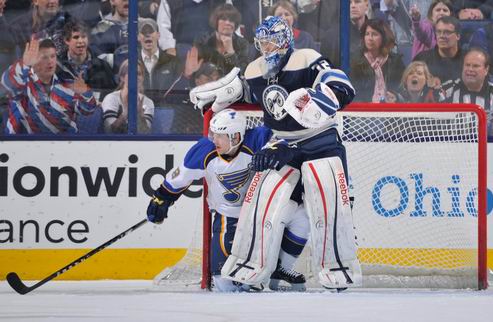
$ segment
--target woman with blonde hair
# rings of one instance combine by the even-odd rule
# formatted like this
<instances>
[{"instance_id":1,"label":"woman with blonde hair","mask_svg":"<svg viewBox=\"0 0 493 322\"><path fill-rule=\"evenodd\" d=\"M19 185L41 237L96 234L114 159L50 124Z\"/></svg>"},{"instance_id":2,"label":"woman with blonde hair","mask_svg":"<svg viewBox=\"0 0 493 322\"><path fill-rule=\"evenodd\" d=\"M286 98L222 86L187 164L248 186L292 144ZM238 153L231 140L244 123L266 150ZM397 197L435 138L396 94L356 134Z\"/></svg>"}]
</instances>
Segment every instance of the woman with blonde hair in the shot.
<instances>
[{"instance_id":1,"label":"woman with blonde hair","mask_svg":"<svg viewBox=\"0 0 493 322\"><path fill-rule=\"evenodd\" d=\"M127 133L128 125L128 110L129 106L128 97L128 59L121 64L118 74L119 84L117 90L105 96L102 104L104 128L106 133ZM143 86L145 65L140 61L138 61L137 69L138 87L137 117L138 123L137 125L138 133L149 133L151 129L154 113L154 105L153 101L143 94Z\"/></svg>"},{"instance_id":2,"label":"woman with blonde hair","mask_svg":"<svg viewBox=\"0 0 493 322\"><path fill-rule=\"evenodd\" d=\"M438 102L438 91L433 88L434 81L433 80L433 76L430 72L425 62L419 61L411 62L404 71L401 80L401 84L398 94L397 92L394 99L388 97L388 102L402 102L423 103Z\"/></svg>"},{"instance_id":3,"label":"woman with blonde hair","mask_svg":"<svg viewBox=\"0 0 493 322\"><path fill-rule=\"evenodd\" d=\"M290 1L286 0L278 0L274 5L269 8L269 15L278 16L284 19L292 29L294 37L294 48L297 49L306 48L310 48L315 50L319 50L319 46L315 42L311 34L307 32L294 27L295 23L298 18L298 14L295 7Z\"/></svg>"}]
</instances>

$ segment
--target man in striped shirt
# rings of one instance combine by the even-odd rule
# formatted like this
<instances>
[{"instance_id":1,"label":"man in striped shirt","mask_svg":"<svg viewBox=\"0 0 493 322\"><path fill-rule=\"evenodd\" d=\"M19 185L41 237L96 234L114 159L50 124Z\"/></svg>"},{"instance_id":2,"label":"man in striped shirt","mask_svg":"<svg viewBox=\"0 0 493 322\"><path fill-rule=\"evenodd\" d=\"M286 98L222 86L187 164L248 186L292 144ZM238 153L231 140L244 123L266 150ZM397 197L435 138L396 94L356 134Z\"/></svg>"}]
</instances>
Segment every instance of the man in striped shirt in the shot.
<instances>
[{"instance_id":1,"label":"man in striped shirt","mask_svg":"<svg viewBox=\"0 0 493 322\"><path fill-rule=\"evenodd\" d=\"M469 103L476 104L484 108L488 114L489 134L493 134L493 127L492 125L493 119L492 115L493 111L493 83L488 81L489 65L490 58L487 52L478 47L473 47L465 54L463 65L461 78L456 80L451 80L443 84L440 96L440 101L452 103Z\"/></svg>"},{"instance_id":2,"label":"man in striped shirt","mask_svg":"<svg viewBox=\"0 0 493 322\"><path fill-rule=\"evenodd\" d=\"M55 73L57 62L55 45L51 40L47 39L40 41L33 37L26 47L23 57L8 68L2 75L2 83L9 93L9 114L5 130L7 134L31 133L52 133L56 134L71 133L78 133L76 118L78 114L87 115L93 113L97 106L92 90L87 86L81 75L72 80L62 80Z\"/></svg>"}]
</instances>

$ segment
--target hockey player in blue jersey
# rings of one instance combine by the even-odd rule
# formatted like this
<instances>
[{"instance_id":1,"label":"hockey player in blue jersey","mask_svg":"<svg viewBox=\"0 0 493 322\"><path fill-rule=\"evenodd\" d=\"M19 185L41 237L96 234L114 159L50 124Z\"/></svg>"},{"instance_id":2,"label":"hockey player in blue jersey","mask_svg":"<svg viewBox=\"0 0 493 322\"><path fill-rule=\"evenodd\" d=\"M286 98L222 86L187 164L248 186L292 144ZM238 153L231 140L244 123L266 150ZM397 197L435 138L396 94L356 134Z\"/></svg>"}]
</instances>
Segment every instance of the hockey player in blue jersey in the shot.
<instances>
[{"instance_id":1,"label":"hockey player in blue jersey","mask_svg":"<svg viewBox=\"0 0 493 322\"><path fill-rule=\"evenodd\" d=\"M252 178L252 173L249 167L253 154L261 149L268 141L272 133L268 128L260 127L245 131L246 123L244 116L232 109L225 109L215 115L210 122L210 137L201 139L188 151L182 164L169 172L161 186L156 190L147 210L148 220L155 223L161 223L167 216L169 206L173 204L195 179L205 178L209 189L207 199L210 210L214 217L213 221L211 250L211 274L213 278L214 289L220 291L247 291L249 287L220 277L221 268L230 252L242 203L247 193L247 189ZM292 220L289 225L293 236L300 235L298 239L306 241L308 229L308 219L296 213L296 220ZM304 278L295 286L304 289ZM286 258L289 254L280 254ZM290 277L280 276L285 280Z\"/></svg>"},{"instance_id":2,"label":"hockey player in blue jersey","mask_svg":"<svg viewBox=\"0 0 493 322\"><path fill-rule=\"evenodd\" d=\"M281 17L267 17L256 29L255 43L262 56L249 64L243 81L232 71L217 83L223 86L196 88L190 92L191 100L200 108L210 103L216 112L242 97L245 101L260 104L264 112L264 124L272 130L276 142L255 153L252 160L252 166L258 177L251 202L244 204L231 254L222 269L222 276L242 283L253 284L266 280L280 266L275 255L281 241L285 209L274 204L286 205L293 201L304 206L310 219L310 232L312 268L317 275L322 286L331 289L342 289L361 286L362 282L361 267L358 259L347 184L348 173L345 149L336 128L335 114L353 100L355 91L346 74L333 66L317 52L311 49L293 49L293 32Z\"/></svg>"}]
</instances>

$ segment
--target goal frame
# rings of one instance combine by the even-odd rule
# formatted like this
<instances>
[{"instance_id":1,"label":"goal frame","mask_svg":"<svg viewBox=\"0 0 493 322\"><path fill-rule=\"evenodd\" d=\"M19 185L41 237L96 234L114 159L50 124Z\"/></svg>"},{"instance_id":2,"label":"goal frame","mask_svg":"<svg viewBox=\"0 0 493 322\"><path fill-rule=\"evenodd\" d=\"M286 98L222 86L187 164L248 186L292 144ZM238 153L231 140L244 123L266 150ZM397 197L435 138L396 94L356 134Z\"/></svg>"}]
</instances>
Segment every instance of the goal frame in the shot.
<instances>
[{"instance_id":1,"label":"goal frame","mask_svg":"<svg viewBox=\"0 0 493 322\"><path fill-rule=\"evenodd\" d=\"M418 104L410 103L352 103L345 108L344 112L372 113L379 112L395 113L404 112L428 113L433 112L441 113L448 112L466 112L476 114L478 122L478 228L478 290L486 289L488 285L487 250L487 117L485 111L480 106L472 104L460 104L460 108L458 111L458 104L436 103L422 103ZM204 179L203 207L203 240L202 277L201 288L206 289L211 289L210 259L211 227L211 215L209 211L206 199L207 195L207 185ZM258 105L246 104L236 104L231 107L237 110L244 111L262 111ZM203 132L204 136L208 136L208 125L213 115L212 111L209 110L204 113L204 125Z\"/></svg>"}]
</instances>

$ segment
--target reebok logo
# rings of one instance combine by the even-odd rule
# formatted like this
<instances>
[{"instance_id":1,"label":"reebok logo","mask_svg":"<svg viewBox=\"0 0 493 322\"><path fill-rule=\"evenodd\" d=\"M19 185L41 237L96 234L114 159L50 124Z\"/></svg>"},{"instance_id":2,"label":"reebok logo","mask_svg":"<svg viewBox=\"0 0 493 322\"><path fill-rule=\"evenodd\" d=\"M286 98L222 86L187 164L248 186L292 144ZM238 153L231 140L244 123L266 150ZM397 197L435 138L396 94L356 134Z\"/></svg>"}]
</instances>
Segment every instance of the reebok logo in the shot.
<instances>
[{"instance_id":1,"label":"reebok logo","mask_svg":"<svg viewBox=\"0 0 493 322\"><path fill-rule=\"evenodd\" d=\"M251 202L258 184L262 175L262 173L260 172L256 172L256 173L254 176L245 196L244 202L249 203Z\"/></svg>"},{"instance_id":2,"label":"reebok logo","mask_svg":"<svg viewBox=\"0 0 493 322\"><path fill-rule=\"evenodd\" d=\"M344 173L342 172L337 175L338 179L339 189L341 193L341 195L342 201L344 206L350 206L350 201L348 193L348 190Z\"/></svg>"}]
</instances>

